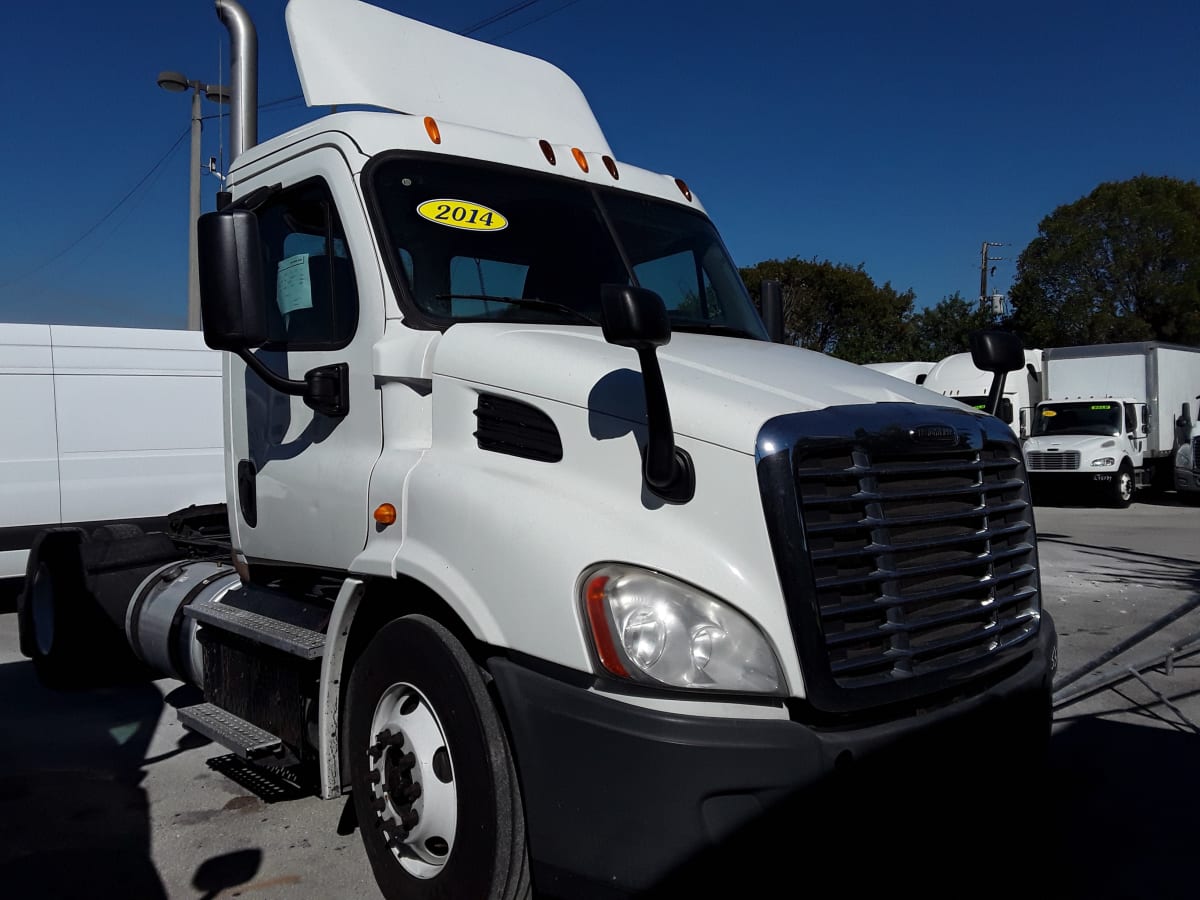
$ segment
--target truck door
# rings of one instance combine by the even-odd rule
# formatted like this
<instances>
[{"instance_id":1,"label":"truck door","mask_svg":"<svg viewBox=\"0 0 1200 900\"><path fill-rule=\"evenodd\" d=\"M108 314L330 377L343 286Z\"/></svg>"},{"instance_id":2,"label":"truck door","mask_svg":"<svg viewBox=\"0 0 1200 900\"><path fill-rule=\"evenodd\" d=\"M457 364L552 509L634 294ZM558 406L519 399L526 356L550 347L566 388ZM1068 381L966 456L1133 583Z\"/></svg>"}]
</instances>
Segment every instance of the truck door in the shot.
<instances>
[{"instance_id":1,"label":"truck door","mask_svg":"<svg viewBox=\"0 0 1200 900\"><path fill-rule=\"evenodd\" d=\"M299 381L313 368L345 362L349 368L349 413L339 419L310 410L301 399L272 390L235 358L228 361L227 398L232 451L227 462L227 488L237 545L251 562L281 562L344 570L365 545L369 516L367 492L371 470L380 453L382 439L379 399L372 374L371 351L383 328L381 281L362 206L345 158L332 147L308 152L285 166L291 177L257 209L263 256L264 292L270 339L256 354L273 371ZM277 169L259 179L265 185L281 182Z\"/></svg>"},{"instance_id":2,"label":"truck door","mask_svg":"<svg viewBox=\"0 0 1200 900\"><path fill-rule=\"evenodd\" d=\"M1145 414L1145 406L1131 403L1124 403L1125 428L1129 443L1132 463L1135 468L1140 468L1143 464L1146 442L1146 437L1143 427L1146 421Z\"/></svg>"}]
</instances>

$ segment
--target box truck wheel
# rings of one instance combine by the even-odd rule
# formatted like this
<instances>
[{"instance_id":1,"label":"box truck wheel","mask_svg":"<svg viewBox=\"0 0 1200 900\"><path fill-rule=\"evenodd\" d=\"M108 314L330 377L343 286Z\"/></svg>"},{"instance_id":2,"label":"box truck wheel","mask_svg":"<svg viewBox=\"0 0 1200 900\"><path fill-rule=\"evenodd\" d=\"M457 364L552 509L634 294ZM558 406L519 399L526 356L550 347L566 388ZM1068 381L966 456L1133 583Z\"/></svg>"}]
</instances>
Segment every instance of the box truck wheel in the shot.
<instances>
[{"instance_id":1,"label":"box truck wheel","mask_svg":"<svg viewBox=\"0 0 1200 900\"><path fill-rule=\"evenodd\" d=\"M69 574L56 573L47 561L39 561L27 581L24 600L31 632L31 653L33 664L40 680L49 687L60 688L74 687L84 682L89 654L87 644L88 624L68 600L72 586Z\"/></svg>"},{"instance_id":2,"label":"box truck wheel","mask_svg":"<svg viewBox=\"0 0 1200 900\"><path fill-rule=\"evenodd\" d=\"M515 772L505 733L477 666L459 641L438 622L420 615L395 620L379 630L354 665L347 691L347 727L353 800L367 855L382 893L389 898L483 898L506 900L531 897L523 811Z\"/></svg>"},{"instance_id":3,"label":"box truck wheel","mask_svg":"<svg viewBox=\"0 0 1200 900\"><path fill-rule=\"evenodd\" d=\"M1122 464L1112 482L1110 501L1115 508L1126 508L1130 506L1134 492L1134 478L1132 469L1127 461Z\"/></svg>"}]
</instances>

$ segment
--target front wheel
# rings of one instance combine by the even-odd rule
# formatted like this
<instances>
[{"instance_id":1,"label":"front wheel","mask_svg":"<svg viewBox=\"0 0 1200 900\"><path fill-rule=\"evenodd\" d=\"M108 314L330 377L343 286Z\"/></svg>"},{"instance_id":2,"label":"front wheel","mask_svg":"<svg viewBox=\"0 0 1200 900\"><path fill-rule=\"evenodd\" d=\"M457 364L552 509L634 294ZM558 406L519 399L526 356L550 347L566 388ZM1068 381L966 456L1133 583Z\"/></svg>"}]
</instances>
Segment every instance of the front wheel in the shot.
<instances>
[{"instance_id":1,"label":"front wheel","mask_svg":"<svg viewBox=\"0 0 1200 900\"><path fill-rule=\"evenodd\" d=\"M478 668L460 642L438 622L422 616L408 616L387 624L374 637L354 666L347 692L348 742L353 799L366 851L381 891L392 900L432 900L436 898L476 898L492 900L524 900L531 896L523 811L515 772L505 733Z\"/></svg>"},{"instance_id":2,"label":"front wheel","mask_svg":"<svg viewBox=\"0 0 1200 900\"><path fill-rule=\"evenodd\" d=\"M1130 506L1134 492L1134 478L1132 470L1128 465L1122 465L1112 483L1111 504L1117 508L1126 508Z\"/></svg>"}]
</instances>

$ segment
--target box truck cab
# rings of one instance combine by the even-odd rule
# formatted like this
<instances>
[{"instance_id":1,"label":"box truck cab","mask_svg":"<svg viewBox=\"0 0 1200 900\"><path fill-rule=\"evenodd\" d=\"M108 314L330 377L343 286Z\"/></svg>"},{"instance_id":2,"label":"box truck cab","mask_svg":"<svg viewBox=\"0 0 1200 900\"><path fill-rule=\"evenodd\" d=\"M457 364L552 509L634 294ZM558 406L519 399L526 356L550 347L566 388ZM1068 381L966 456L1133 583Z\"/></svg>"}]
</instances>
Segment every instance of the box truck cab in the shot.
<instances>
[{"instance_id":1,"label":"box truck cab","mask_svg":"<svg viewBox=\"0 0 1200 900\"><path fill-rule=\"evenodd\" d=\"M225 496L220 354L206 347L199 332L35 324L0 324L0 445L0 579L24 576L29 548L46 527L70 524L93 530L117 520L149 527L162 524L164 514L181 506L222 503Z\"/></svg>"},{"instance_id":2,"label":"box truck cab","mask_svg":"<svg viewBox=\"0 0 1200 900\"><path fill-rule=\"evenodd\" d=\"M1036 492L1068 492L1086 502L1128 507L1138 490L1170 488L1178 451L1187 440L1185 410L1200 383L1200 349L1154 342L1139 342L1046 349L1044 356L1044 377L1047 399L1036 408L1032 435L1023 448Z\"/></svg>"},{"instance_id":3,"label":"box truck cab","mask_svg":"<svg viewBox=\"0 0 1200 900\"><path fill-rule=\"evenodd\" d=\"M1178 424L1185 435L1175 455L1175 488L1183 499L1190 502L1200 501L1200 422L1195 418L1200 408L1200 395L1197 395L1193 403L1186 404Z\"/></svg>"},{"instance_id":4,"label":"box truck cab","mask_svg":"<svg viewBox=\"0 0 1200 900\"><path fill-rule=\"evenodd\" d=\"M1023 768L1047 737L1055 632L1041 601L1036 537L1019 446L1003 422L914 385L818 354L770 342L716 230L687 182L616 159L577 85L554 66L348 0L290 0L287 27L309 105L368 104L377 110L339 112L257 145L252 138L251 22L236 2L217 0L234 37L236 156L225 207L200 219L202 313L207 342L226 351L223 371L231 566L210 553L172 553L169 534L122 543L124 591L87 541L61 533L41 546L91 597L143 663L203 686L205 703L180 711L185 724L245 756L297 767L326 799L350 791L368 856L386 897L529 897L532 888L569 897L638 894L784 798L854 762L940 726L983 721ZM67 671L96 645L100 629L40 645L35 615L25 616L22 643L46 671ZM50 579L27 585L28 605L69 630L71 597Z\"/></svg>"},{"instance_id":5,"label":"box truck cab","mask_svg":"<svg viewBox=\"0 0 1200 900\"><path fill-rule=\"evenodd\" d=\"M991 375L977 368L970 353L964 352L945 357L930 368L922 383L924 387L976 409L986 409ZM997 415L1022 439L1028 436L1032 409L1042 397L1041 373L1042 369L1042 351L1037 349L1024 350L1025 364L1022 369L1008 375Z\"/></svg>"}]
</instances>

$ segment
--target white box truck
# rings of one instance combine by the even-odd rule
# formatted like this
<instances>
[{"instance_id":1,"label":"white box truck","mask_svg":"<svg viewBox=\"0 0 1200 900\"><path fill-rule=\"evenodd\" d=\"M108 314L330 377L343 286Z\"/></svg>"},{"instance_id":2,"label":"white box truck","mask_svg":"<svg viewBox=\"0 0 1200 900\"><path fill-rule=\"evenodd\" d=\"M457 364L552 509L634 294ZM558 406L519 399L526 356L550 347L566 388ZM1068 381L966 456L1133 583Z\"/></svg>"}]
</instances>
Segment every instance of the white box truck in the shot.
<instances>
[{"instance_id":1,"label":"white box truck","mask_svg":"<svg viewBox=\"0 0 1200 900\"><path fill-rule=\"evenodd\" d=\"M770 340L712 222L686 182L615 159L580 89L555 66L349 0L290 0L285 16L307 103L374 107L333 113L258 145L255 136L254 24L234 0L216 2L233 38L233 162L222 207L199 221L204 337L223 354L229 542L224 551L163 532L97 543L68 528L40 536L21 604L22 647L49 677L94 679L122 653L203 688L204 702L180 711L186 725L245 757L293 767L326 799L349 793L375 877L386 897L527 898L533 889L572 898L639 894L796 791L921 736L975 723L989 736L982 777L991 790L997 770L1026 773L1048 738L1056 635L1041 601L1036 537L1019 445L1002 421L897 379ZM1020 355L996 349L998 371Z\"/></svg>"},{"instance_id":2,"label":"white box truck","mask_svg":"<svg viewBox=\"0 0 1200 900\"><path fill-rule=\"evenodd\" d=\"M945 357L930 368L922 383L925 388L954 399L976 409L986 409L991 374L977 368L970 352L962 352ZM1028 437L1032 410L1044 395L1041 374L1043 363L1042 350L1028 348L1025 352L1025 365L1022 370L1008 374L997 415L1022 439Z\"/></svg>"},{"instance_id":3,"label":"white box truck","mask_svg":"<svg viewBox=\"0 0 1200 900\"><path fill-rule=\"evenodd\" d=\"M1031 436L1024 447L1028 470L1036 491L1067 491L1094 502L1127 508L1138 489L1170 489L1178 449L1188 440L1185 407L1194 402L1200 380L1200 348L1153 342L1126 343L1045 349L1043 375L1046 398L1036 409Z\"/></svg>"},{"instance_id":4,"label":"white box truck","mask_svg":"<svg viewBox=\"0 0 1200 900\"><path fill-rule=\"evenodd\" d=\"M25 576L27 555L36 535L50 526L69 524L93 530L119 520L153 528L165 523L164 513L185 506L224 502L224 444L221 411L221 355L205 346L200 332L153 329L3 323L0 332L0 455L0 579Z\"/></svg>"}]
</instances>

